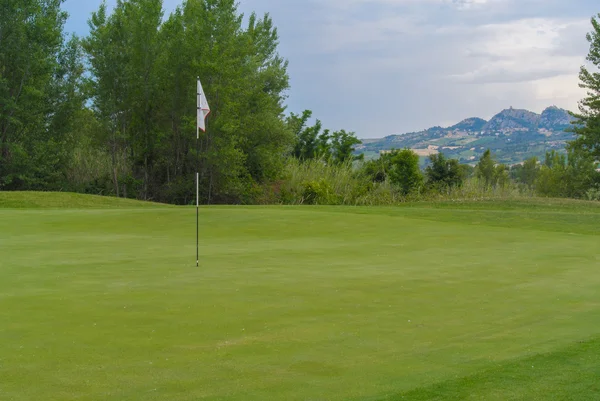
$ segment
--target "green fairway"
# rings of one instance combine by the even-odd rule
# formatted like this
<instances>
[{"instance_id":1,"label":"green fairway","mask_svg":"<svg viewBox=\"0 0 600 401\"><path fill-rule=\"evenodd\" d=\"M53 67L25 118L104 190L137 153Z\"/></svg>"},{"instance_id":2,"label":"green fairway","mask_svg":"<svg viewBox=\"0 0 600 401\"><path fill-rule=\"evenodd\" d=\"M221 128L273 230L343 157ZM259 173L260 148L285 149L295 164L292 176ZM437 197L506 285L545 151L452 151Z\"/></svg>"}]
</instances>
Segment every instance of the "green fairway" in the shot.
<instances>
[{"instance_id":1,"label":"green fairway","mask_svg":"<svg viewBox=\"0 0 600 401\"><path fill-rule=\"evenodd\" d=\"M435 400L600 400L600 208L597 203L550 201L417 204L391 208L314 207L201 207L201 267L195 268L195 209L57 194L0 194L0 400L12 400Z\"/></svg>"}]
</instances>

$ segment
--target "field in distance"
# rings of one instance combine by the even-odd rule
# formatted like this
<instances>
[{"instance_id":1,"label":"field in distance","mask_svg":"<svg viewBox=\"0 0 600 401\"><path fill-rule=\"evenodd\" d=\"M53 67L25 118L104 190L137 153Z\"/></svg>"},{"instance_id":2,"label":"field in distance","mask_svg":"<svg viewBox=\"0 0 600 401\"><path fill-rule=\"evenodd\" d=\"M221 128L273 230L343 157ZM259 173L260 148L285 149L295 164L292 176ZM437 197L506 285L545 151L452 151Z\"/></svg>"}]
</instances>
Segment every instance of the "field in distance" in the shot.
<instances>
[{"instance_id":1,"label":"field in distance","mask_svg":"<svg viewBox=\"0 0 600 401\"><path fill-rule=\"evenodd\" d=\"M545 200L417 204L389 208L317 207L201 207L201 267L195 268L195 209L65 194L0 193L0 399L5 400L385 400L585 400L600 398L600 302L597 295L600 288L600 204L586 202Z\"/></svg>"}]
</instances>

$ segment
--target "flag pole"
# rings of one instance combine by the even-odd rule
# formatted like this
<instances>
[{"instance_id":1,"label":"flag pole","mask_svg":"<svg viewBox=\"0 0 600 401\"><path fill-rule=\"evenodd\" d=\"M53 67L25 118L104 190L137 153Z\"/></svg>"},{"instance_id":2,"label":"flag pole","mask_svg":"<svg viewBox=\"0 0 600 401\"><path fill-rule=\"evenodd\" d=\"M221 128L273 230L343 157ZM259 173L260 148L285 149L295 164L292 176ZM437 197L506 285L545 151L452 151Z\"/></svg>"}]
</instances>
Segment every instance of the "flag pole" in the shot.
<instances>
[{"instance_id":1,"label":"flag pole","mask_svg":"<svg viewBox=\"0 0 600 401\"><path fill-rule=\"evenodd\" d=\"M199 148L200 150L199 141L199 126L198 121L196 122L197 134L196 149L197 153L196 166L196 245L197 267L199 267L199 167L198 169L199 161ZM198 107L197 114L200 113L201 104L198 102L197 109ZM197 86L197 99L201 98ZM197 82L199 82L200 77L197 77Z\"/></svg>"},{"instance_id":2,"label":"flag pole","mask_svg":"<svg viewBox=\"0 0 600 401\"><path fill-rule=\"evenodd\" d=\"M197 131L196 152L197 153L196 158L196 232L197 268L199 265L199 171L200 149L199 132L201 128L203 132L206 132L206 118L210 112L210 108L207 101L200 81L199 75L197 78L197 120L196 127Z\"/></svg>"}]
</instances>

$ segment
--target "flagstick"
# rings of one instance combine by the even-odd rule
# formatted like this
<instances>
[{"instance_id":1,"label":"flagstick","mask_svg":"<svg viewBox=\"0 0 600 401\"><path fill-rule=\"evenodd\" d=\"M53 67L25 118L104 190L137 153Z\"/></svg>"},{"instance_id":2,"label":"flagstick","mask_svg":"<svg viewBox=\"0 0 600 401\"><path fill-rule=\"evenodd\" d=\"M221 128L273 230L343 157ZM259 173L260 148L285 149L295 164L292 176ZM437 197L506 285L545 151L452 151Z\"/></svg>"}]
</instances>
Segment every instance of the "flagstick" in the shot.
<instances>
[{"instance_id":1,"label":"flagstick","mask_svg":"<svg viewBox=\"0 0 600 401\"><path fill-rule=\"evenodd\" d=\"M197 254L197 268L199 265L199 173L198 169L199 151L199 127L197 127L197 166L196 171L197 169L196 176L196 198L197 202L196 204L197 208L196 213L196 224Z\"/></svg>"},{"instance_id":2,"label":"flagstick","mask_svg":"<svg viewBox=\"0 0 600 401\"><path fill-rule=\"evenodd\" d=\"M199 267L199 170L198 166L199 162L199 148L200 150L199 141L199 125L200 124L196 123L197 129L197 144L196 148L197 152L196 170L196 201L197 199L196 206L197 206L196 211L196 236L197 242L196 246L197 250L197 267ZM197 98L199 98L200 94L197 89ZM202 106L199 103L197 106L199 108ZM199 76L197 79L199 83ZM198 109L197 113L200 111Z\"/></svg>"},{"instance_id":3,"label":"flagstick","mask_svg":"<svg viewBox=\"0 0 600 401\"><path fill-rule=\"evenodd\" d=\"M197 142L196 146L197 150L196 175L196 227L197 263L197 268L199 265L199 164L200 144L199 137L200 125L202 128L203 132L206 132L206 118L210 111L206 98L203 99L204 93L198 76L197 79L197 130ZM210 190L209 192L209 201L210 199ZM212 185L212 177L211 179L211 187ZM203 120L200 120L201 116Z\"/></svg>"}]
</instances>

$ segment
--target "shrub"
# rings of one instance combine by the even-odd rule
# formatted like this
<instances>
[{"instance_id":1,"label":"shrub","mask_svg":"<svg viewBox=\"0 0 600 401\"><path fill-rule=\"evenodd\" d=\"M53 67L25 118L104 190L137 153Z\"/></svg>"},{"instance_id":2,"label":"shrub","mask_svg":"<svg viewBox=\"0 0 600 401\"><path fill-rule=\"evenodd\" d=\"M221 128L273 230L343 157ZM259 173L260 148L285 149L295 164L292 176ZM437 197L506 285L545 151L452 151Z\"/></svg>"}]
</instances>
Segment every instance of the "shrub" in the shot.
<instances>
[{"instance_id":1,"label":"shrub","mask_svg":"<svg viewBox=\"0 0 600 401\"><path fill-rule=\"evenodd\" d=\"M302 183L302 203L311 205L320 204L339 204L338 199L331 186L324 178L317 181L310 181Z\"/></svg>"},{"instance_id":2,"label":"shrub","mask_svg":"<svg viewBox=\"0 0 600 401\"><path fill-rule=\"evenodd\" d=\"M426 169L427 183L430 188L448 188L462 185L466 173L465 169L461 168L457 159L447 159L442 152L430 156L431 164Z\"/></svg>"},{"instance_id":3,"label":"shrub","mask_svg":"<svg viewBox=\"0 0 600 401\"><path fill-rule=\"evenodd\" d=\"M405 149L398 151L394 151L390 154L384 155L389 163L388 178L391 183L398 186L403 195L407 195L412 192L418 192L423 184L423 176L419 168L419 156L413 151L409 149Z\"/></svg>"}]
</instances>

